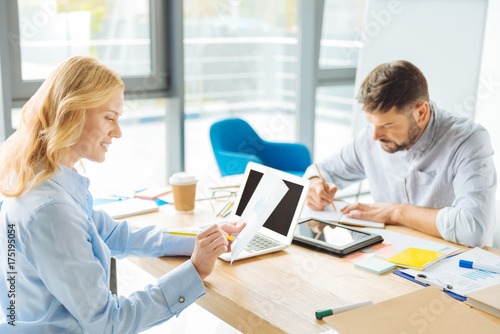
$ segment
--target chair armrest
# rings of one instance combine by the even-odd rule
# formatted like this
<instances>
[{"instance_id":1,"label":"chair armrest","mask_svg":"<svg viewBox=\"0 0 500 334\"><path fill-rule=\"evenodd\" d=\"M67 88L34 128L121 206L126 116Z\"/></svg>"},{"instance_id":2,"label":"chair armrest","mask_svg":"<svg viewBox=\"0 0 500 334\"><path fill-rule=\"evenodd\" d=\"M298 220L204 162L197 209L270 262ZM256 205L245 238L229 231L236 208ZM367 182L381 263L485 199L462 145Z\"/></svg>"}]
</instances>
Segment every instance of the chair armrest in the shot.
<instances>
[{"instance_id":1,"label":"chair armrest","mask_svg":"<svg viewBox=\"0 0 500 334\"><path fill-rule=\"evenodd\" d=\"M262 160L258 156L251 154L219 150L216 152L214 152L218 166L222 176L225 176L239 174L243 174L245 171L247 165L250 161L258 163L263 164Z\"/></svg>"}]
</instances>

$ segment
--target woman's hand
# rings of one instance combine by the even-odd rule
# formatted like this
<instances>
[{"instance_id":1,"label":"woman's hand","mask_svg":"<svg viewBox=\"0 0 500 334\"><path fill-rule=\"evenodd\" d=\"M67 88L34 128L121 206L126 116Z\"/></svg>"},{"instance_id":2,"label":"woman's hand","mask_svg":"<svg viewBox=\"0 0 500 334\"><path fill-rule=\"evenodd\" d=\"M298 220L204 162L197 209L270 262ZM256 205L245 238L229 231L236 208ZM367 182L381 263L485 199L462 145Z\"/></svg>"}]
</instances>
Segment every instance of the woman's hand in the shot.
<instances>
[{"instance_id":1,"label":"woman's hand","mask_svg":"<svg viewBox=\"0 0 500 334\"><path fill-rule=\"evenodd\" d=\"M227 233L222 230L218 225L212 225L212 226L204 230L196 236L195 245L191 260L201 279L204 280L212 271L218 256L226 252L229 248L229 243L227 239Z\"/></svg>"},{"instance_id":2,"label":"woman's hand","mask_svg":"<svg viewBox=\"0 0 500 334\"><path fill-rule=\"evenodd\" d=\"M221 226L221 229L225 232L230 236L236 235L240 233L246 225L246 223L244 223L239 227L236 226L237 222L232 222L234 223L228 223ZM228 249L227 251L231 251L231 245L233 241L234 240L229 240L229 244Z\"/></svg>"},{"instance_id":3,"label":"woman's hand","mask_svg":"<svg viewBox=\"0 0 500 334\"><path fill-rule=\"evenodd\" d=\"M191 260L201 279L204 280L213 270L218 256L230 250L230 245L231 241L226 239L228 235L234 233L238 233L244 228L245 224L239 227L236 227L236 223L232 223L219 226L215 224L209 227L197 235L194 249Z\"/></svg>"}]
</instances>

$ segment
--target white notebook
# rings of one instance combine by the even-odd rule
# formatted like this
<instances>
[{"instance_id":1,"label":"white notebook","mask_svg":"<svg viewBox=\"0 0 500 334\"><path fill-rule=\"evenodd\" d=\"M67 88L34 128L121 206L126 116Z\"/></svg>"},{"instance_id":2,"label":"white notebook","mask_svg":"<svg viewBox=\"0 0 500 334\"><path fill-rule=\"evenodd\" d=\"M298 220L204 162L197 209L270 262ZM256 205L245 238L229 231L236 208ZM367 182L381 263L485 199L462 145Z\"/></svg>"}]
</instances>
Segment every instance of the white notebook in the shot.
<instances>
[{"instance_id":1,"label":"white notebook","mask_svg":"<svg viewBox=\"0 0 500 334\"><path fill-rule=\"evenodd\" d=\"M334 202L337 212L334 211L331 205L325 207L323 211L319 211L313 210L306 205L305 204L301 214L301 218L314 218L322 220L338 222L339 223L350 225L367 227L380 228L384 228L386 224L377 222L355 219L346 217L339 211L343 208L350 204L343 201L336 201Z\"/></svg>"},{"instance_id":2,"label":"white notebook","mask_svg":"<svg viewBox=\"0 0 500 334\"><path fill-rule=\"evenodd\" d=\"M95 209L99 209L104 211L110 215L114 219L118 219L130 216L142 214L157 211L159 210L159 206L153 201L149 200L145 200L137 198L132 198L130 199L124 200L103 204L94 207Z\"/></svg>"}]
</instances>

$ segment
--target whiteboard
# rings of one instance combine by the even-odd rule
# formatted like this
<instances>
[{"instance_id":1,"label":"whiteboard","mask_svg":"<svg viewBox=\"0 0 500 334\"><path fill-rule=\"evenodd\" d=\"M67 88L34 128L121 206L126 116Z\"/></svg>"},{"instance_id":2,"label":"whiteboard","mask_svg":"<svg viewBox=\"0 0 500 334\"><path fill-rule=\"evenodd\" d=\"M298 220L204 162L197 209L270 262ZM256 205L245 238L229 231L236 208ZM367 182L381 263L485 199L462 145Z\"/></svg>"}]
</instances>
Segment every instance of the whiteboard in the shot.
<instances>
[{"instance_id":1,"label":"whiteboard","mask_svg":"<svg viewBox=\"0 0 500 334\"><path fill-rule=\"evenodd\" d=\"M373 68L382 63L402 59L410 61L422 70L428 81L430 97L441 108L470 117L474 117L482 54L488 0L367 0L362 37L363 46L360 51L355 83L356 94L363 80ZM360 104L355 102L353 109L353 136L367 124Z\"/></svg>"}]
</instances>

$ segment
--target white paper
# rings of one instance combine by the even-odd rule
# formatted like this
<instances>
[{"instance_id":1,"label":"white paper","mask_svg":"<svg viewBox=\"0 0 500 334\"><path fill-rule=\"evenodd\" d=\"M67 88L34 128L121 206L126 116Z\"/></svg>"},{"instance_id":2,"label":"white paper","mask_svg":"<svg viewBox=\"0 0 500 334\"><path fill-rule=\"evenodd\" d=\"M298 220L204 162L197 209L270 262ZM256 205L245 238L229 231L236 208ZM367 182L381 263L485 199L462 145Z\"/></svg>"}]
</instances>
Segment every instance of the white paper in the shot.
<instances>
[{"instance_id":1,"label":"white paper","mask_svg":"<svg viewBox=\"0 0 500 334\"><path fill-rule=\"evenodd\" d=\"M500 267L500 257L492 253L476 247L476 248L454 256L445 259L427 269L422 273L426 275L426 278L417 276L423 272L407 269L401 270L413 276L418 280L428 284L435 285L441 288L448 288L450 291L462 296L477 290L491 286L496 284L500 284L500 274L474 269L463 268L459 267L459 260L462 259L475 262L485 263L498 266Z\"/></svg>"},{"instance_id":2,"label":"white paper","mask_svg":"<svg viewBox=\"0 0 500 334\"><path fill-rule=\"evenodd\" d=\"M254 237L288 191L288 188L281 178L280 178L271 170L266 170L263 175L258 185L243 212L236 226L241 226L241 224L246 223L245 228L241 231L236 239L231 246L231 264Z\"/></svg>"},{"instance_id":3,"label":"white paper","mask_svg":"<svg viewBox=\"0 0 500 334\"><path fill-rule=\"evenodd\" d=\"M305 205L301 213L301 218L307 218L309 217L324 220L337 222L344 223L352 225L369 227L384 228L385 224L377 222L348 218L339 211L350 204L343 201L336 201L334 202L337 212L334 211L332 206L330 205L324 208L323 211L317 211L312 209Z\"/></svg>"}]
</instances>

